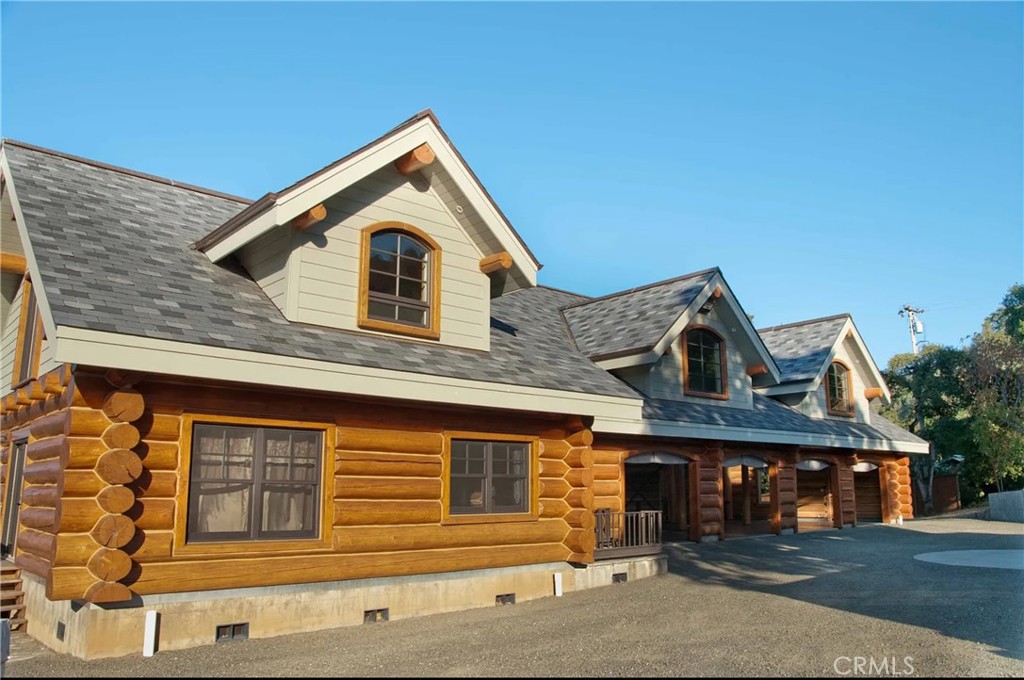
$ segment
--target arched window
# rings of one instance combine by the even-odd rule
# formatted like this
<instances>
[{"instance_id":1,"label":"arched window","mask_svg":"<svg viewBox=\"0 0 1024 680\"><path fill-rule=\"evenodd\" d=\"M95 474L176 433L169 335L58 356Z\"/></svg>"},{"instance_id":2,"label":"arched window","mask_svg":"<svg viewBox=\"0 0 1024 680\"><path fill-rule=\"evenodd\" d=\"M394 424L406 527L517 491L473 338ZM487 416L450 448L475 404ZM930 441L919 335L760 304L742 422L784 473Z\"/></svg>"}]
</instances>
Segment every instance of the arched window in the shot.
<instances>
[{"instance_id":1,"label":"arched window","mask_svg":"<svg viewBox=\"0 0 1024 680\"><path fill-rule=\"evenodd\" d=\"M690 395L724 399L728 398L727 375L725 360L725 343L719 335L710 329L698 326L686 329L683 356L684 392Z\"/></svg>"},{"instance_id":2,"label":"arched window","mask_svg":"<svg viewBox=\"0 0 1024 680\"><path fill-rule=\"evenodd\" d=\"M366 228L363 232L363 247L359 327L435 339L439 338L440 248L429 236L414 226L398 222L382 222Z\"/></svg>"},{"instance_id":3,"label":"arched window","mask_svg":"<svg viewBox=\"0 0 1024 680\"><path fill-rule=\"evenodd\" d=\"M826 377L826 396L828 413L832 415L851 416L853 412L853 405L851 397L850 380L850 371L842 362L834 361L829 367Z\"/></svg>"}]
</instances>

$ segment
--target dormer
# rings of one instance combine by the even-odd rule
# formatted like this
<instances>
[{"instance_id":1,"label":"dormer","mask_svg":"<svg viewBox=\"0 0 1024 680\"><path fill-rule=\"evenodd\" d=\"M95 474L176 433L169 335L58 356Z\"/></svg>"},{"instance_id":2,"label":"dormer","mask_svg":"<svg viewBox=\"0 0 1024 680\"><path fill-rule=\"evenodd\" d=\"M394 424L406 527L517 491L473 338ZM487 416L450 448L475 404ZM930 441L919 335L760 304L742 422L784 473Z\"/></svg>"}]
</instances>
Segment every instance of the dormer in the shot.
<instances>
[{"instance_id":1,"label":"dormer","mask_svg":"<svg viewBox=\"0 0 1024 680\"><path fill-rule=\"evenodd\" d=\"M850 316L844 314L763 329L759 332L782 370L782 383L766 387L761 391L814 418L866 423L871 422L870 413L873 400L888 404L890 395L883 378Z\"/></svg>"},{"instance_id":2,"label":"dormer","mask_svg":"<svg viewBox=\"0 0 1024 680\"><path fill-rule=\"evenodd\" d=\"M716 268L572 305L562 310L578 348L598 364L650 398L752 409L753 387L778 383L778 368L719 270Z\"/></svg>"},{"instance_id":3,"label":"dormer","mask_svg":"<svg viewBox=\"0 0 1024 680\"><path fill-rule=\"evenodd\" d=\"M535 284L539 265L428 110L414 117L372 143L283 190L263 197L194 244L215 263L234 258L243 266L289 321L487 351L490 345L490 298Z\"/></svg>"}]
</instances>

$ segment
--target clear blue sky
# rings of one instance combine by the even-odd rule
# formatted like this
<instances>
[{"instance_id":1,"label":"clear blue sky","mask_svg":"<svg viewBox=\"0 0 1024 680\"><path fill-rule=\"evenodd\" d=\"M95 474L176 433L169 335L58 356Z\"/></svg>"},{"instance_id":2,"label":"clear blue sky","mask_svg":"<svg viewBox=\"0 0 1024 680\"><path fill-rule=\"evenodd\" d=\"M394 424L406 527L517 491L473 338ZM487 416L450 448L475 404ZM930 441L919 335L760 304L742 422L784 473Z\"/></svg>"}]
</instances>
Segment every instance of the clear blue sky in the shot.
<instances>
[{"instance_id":1,"label":"clear blue sky","mask_svg":"<svg viewBox=\"0 0 1024 680\"><path fill-rule=\"evenodd\" d=\"M206 4L30 4L2 2L2 135L253 198L281 187L364 144L424 107L432 110L544 266L541 283L596 295L718 265L758 327L850 311L879 363L911 347L906 325L896 312L905 303L924 307L929 341L957 345L996 307L1011 284L1024 279L1024 49L1021 3L496 4Z\"/></svg>"}]
</instances>

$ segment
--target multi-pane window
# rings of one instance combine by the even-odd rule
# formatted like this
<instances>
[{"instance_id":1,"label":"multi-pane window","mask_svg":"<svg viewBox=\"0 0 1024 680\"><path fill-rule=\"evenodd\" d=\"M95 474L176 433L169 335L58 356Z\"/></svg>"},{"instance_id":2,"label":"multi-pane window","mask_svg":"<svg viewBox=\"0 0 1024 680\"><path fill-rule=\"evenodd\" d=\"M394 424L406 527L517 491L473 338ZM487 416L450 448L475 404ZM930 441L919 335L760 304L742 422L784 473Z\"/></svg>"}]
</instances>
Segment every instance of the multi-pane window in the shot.
<instances>
[{"instance_id":1,"label":"multi-pane window","mask_svg":"<svg viewBox=\"0 0 1024 680\"><path fill-rule=\"evenodd\" d=\"M193 431L187 541L267 540L318 537L321 482L322 432L311 430L196 424Z\"/></svg>"},{"instance_id":2,"label":"multi-pane window","mask_svg":"<svg viewBox=\"0 0 1024 680\"><path fill-rule=\"evenodd\" d=\"M431 251L419 240L405 233L396 231L384 231L373 234L370 244L367 317L374 319L427 328L430 322L430 261Z\"/></svg>"},{"instance_id":3,"label":"multi-pane window","mask_svg":"<svg viewBox=\"0 0 1024 680\"><path fill-rule=\"evenodd\" d=\"M851 415L853 410L850 394L849 379L849 370L842 364L834 361L828 368L826 383L828 406L829 413L839 415Z\"/></svg>"},{"instance_id":4,"label":"multi-pane window","mask_svg":"<svg viewBox=\"0 0 1024 680\"><path fill-rule=\"evenodd\" d=\"M18 353L18 364L14 383L19 384L33 377L39 353L39 345L41 341L37 301L35 294L30 282L26 281L24 293L26 297L23 309L23 319L24 323Z\"/></svg>"},{"instance_id":5,"label":"multi-pane window","mask_svg":"<svg viewBox=\"0 0 1024 680\"><path fill-rule=\"evenodd\" d=\"M699 328L686 331L686 350L687 354L686 389L690 392L718 395L724 394L724 386L723 353L722 341L714 332Z\"/></svg>"},{"instance_id":6,"label":"multi-pane window","mask_svg":"<svg viewBox=\"0 0 1024 680\"><path fill-rule=\"evenodd\" d=\"M461 514L524 513L530 511L530 490L529 486L531 445L527 442L499 442L452 439L450 450L450 478L449 511L452 515Z\"/></svg>"}]
</instances>

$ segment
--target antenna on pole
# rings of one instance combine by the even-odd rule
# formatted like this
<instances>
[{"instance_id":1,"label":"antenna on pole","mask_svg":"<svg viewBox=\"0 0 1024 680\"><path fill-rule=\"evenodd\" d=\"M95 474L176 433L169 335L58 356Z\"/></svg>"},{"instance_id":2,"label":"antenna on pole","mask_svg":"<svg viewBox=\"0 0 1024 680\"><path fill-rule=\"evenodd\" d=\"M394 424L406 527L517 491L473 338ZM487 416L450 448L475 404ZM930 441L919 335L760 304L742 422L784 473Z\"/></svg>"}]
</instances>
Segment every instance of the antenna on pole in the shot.
<instances>
[{"instance_id":1,"label":"antenna on pole","mask_svg":"<svg viewBox=\"0 0 1024 680\"><path fill-rule=\"evenodd\" d=\"M908 318L909 328L912 342L913 352L917 356L919 353L919 346L918 335L924 333L924 326L918 315L923 314L925 310L908 305L904 305L899 312L899 316Z\"/></svg>"}]
</instances>

